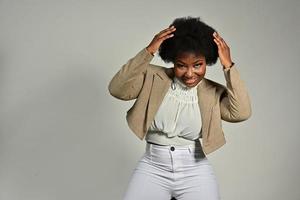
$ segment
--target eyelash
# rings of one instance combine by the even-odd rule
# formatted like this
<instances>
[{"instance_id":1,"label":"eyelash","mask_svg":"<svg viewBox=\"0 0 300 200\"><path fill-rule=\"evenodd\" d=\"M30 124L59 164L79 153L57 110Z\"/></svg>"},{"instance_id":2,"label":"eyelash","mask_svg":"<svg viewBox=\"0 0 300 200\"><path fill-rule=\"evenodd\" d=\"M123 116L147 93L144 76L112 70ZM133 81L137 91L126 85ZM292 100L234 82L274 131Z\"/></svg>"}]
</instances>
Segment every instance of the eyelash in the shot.
<instances>
[{"instance_id":1,"label":"eyelash","mask_svg":"<svg viewBox=\"0 0 300 200\"><path fill-rule=\"evenodd\" d=\"M183 67L185 66L181 64L177 64L177 66L181 68L182 67ZM200 66L204 63L200 63L195 65L196 66L200 65L198 66ZM197 66L197 68L198 68L198 67Z\"/></svg>"}]
</instances>

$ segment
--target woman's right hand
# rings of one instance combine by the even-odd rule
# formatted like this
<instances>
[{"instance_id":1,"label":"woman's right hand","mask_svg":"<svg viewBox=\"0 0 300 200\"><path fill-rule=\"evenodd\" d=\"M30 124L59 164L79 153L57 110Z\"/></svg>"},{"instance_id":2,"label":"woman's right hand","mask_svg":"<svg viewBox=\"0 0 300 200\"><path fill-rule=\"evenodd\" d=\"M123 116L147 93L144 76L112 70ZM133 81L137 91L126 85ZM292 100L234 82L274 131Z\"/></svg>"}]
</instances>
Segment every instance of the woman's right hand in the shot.
<instances>
[{"instance_id":1,"label":"woman's right hand","mask_svg":"<svg viewBox=\"0 0 300 200\"><path fill-rule=\"evenodd\" d=\"M177 29L173 26L172 26L163 30L157 34L155 36L150 43L146 48L152 55L158 50L163 41L174 36L174 34L170 34L176 30Z\"/></svg>"}]
</instances>

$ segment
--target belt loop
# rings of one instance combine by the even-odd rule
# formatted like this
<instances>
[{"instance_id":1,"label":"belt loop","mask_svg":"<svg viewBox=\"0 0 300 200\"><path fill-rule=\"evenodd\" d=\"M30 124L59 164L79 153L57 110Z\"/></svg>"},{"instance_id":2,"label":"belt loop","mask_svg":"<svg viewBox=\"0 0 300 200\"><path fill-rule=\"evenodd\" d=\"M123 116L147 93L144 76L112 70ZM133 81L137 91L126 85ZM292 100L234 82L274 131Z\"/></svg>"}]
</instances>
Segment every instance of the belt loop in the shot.
<instances>
[{"instance_id":1,"label":"belt loop","mask_svg":"<svg viewBox=\"0 0 300 200\"><path fill-rule=\"evenodd\" d=\"M148 152L148 143L146 143L145 150L145 154L149 153Z\"/></svg>"},{"instance_id":2,"label":"belt loop","mask_svg":"<svg viewBox=\"0 0 300 200\"><path fill-rule=\"evenodd\" d=\"M151 156L152 154L152 152L153 144L149 144L150 146L150 150L149 148L150 152L149 152Z\"/></svg>"},{"instance_id":3,"label":"belt loop","mask_svg":"<svg viewBox=\"0 0 300 200\"><path fill-rule=\"evenodd\" d=\"M147 142L147 149L146 154L151 161L152 161L152 144Z\"/></svg>"},{"instance_id":4,"label":"belt loop","mask_svg":"<svg viewBox=\"0 0 300 200\"><path fill-rule=\"evenodd\" d=\"M146 145L146 152L147 154L151 154L151 144L147 142Z\"/></svg>"},{"instance_id":5,"label":"belt loop","mask_svg":"<svg viewBox=\"0 0 300 200\"><path fill-rule=\"evenodd\" d=\"M191 147L192 146L188 146L189 152L191 153L192 152Z\"/></svg>"}]
</instances>

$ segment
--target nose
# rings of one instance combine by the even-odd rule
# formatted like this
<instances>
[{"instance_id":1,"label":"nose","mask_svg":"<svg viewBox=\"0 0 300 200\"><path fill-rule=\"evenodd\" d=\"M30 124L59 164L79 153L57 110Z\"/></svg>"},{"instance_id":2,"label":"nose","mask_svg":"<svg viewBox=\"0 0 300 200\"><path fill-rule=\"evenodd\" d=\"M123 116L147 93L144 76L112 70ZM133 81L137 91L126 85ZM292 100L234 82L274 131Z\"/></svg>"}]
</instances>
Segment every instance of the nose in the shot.
<instances>
[{"instance_id":1,"label":"nose","mask_svg":"<svg viewBox=\"0 0 300 200\"><path fill-rule=\"evenodd\" d=\"M191 78L193 74L193 69L190 67L189 67L186 73L186 77L189 78Z\"/></svg>"}]
</instances>

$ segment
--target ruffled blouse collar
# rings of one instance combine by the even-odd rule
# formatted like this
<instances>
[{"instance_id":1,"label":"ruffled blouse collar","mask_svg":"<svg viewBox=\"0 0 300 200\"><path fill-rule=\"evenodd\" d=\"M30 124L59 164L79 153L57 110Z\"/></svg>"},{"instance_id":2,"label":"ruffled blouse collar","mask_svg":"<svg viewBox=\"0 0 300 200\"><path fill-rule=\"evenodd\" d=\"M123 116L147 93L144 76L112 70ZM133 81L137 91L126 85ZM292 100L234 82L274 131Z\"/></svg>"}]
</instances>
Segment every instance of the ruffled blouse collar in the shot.
<instances>
[{"instance_id":1,"label":"ruffled blouse collar","mask_svg":"<svg viewBox=\"0 0 300 200\"><path fill-rule=\"evenodd\" d=\"M179 89L184 90L189 90L197 88L197 86L201 83L202 79L196 86L190 87L186 86L182 81L175 76L173 78L173 82L174 82L176 86L178 86Z\"/></svg>"}]
</instances>

